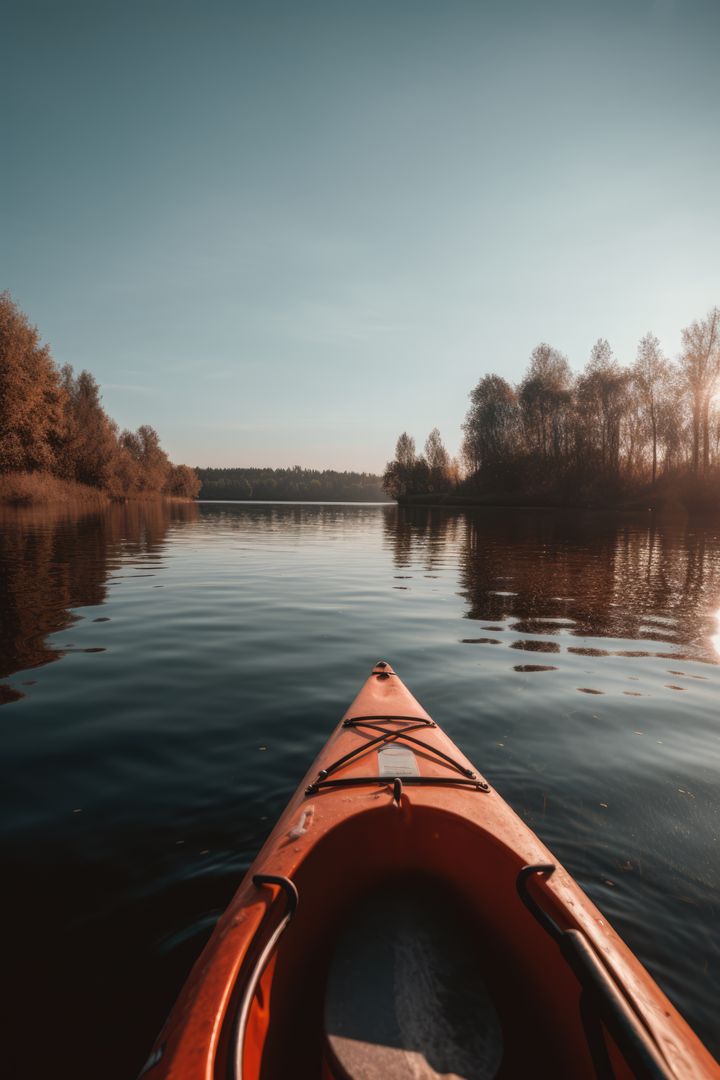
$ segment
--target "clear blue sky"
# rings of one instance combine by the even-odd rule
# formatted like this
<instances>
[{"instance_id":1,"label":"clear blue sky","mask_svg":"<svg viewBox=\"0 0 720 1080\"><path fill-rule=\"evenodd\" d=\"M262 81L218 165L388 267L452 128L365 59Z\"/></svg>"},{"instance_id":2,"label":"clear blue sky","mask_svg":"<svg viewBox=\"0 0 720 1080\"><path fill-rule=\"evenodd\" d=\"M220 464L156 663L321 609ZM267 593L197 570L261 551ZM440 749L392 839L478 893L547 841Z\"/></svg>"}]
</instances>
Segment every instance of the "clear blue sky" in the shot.
<instances>
[{"instance_id":1,"label":"clear blue sky","mask_svg":"<svg viewBox=\"0 0 720 1080\"><path fill-rule=\"evenodd\" d=\"M715 0L583 0L514 2L385 0L243 4L240 0L4 1L0 41L0 281L38 326L58 361L89 368L102 384L107 410L124 426L153 423L174 459L202 465L261 464L381 469L405 427L421 442L435 424L455 451L470 388L488 370L519 380L533 345L546 339L582 367L597 336L607 336L621 361L633 360L638 338L652 328L671 356L679 350L681 327L720 301L720 4Z\"/></svg>"}]
</instances>

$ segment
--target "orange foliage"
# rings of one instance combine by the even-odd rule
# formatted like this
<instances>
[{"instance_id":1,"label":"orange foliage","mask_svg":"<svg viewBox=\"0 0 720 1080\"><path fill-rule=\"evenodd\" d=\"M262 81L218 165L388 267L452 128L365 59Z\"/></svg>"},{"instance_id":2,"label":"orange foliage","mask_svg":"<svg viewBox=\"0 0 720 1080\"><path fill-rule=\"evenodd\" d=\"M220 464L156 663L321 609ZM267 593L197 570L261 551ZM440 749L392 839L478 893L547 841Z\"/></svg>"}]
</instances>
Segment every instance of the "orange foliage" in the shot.
<instances>
[{"instance_id":1,"label":"orange foliage","mask_svg":"<svg viewBox=\"0 0 720 1080\"><path fill-rule=\"evenodd\" d=\"M115 496L169 495L188 498L196 497L200 486L196 472L186 466L174 466L160 446L159 437L152 427L143 424L135 433L125 431L119 436L117 426L102 408L100 389L94 377L86 370L76 375L68 364L58 371L47 346L41 345L38 333L6 292L0 295L0 501L27 503L88 498L87 491Z\"/></svg>"}]
</instances>

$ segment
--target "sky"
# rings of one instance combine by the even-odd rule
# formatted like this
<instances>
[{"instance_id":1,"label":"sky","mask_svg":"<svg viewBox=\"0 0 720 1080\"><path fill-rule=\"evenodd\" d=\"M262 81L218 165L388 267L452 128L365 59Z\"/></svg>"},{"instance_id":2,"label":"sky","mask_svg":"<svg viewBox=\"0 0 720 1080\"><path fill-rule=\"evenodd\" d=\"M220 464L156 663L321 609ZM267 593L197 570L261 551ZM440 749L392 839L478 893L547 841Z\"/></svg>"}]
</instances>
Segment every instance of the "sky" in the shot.
<instances>
[{"instance_id":1,"label":"sky","mask_svg":"<svg viewBox=\"0 0 720 1080\"><path fill-rule=\"evenodd\" d=\"M520 381L533 346L547 340L581 369L596 338L607 337L621 363L632 363L640 336L652 329L670 356L678 355L681 328L720 302L720 60L720 4L715 0L502 0L376 0L245 4L238 0L0 0L0 280L50 345L56 361L91 370L102 386L105 407L121 426L155 425L173 460L204 466L302 466L380 471L405 428L421 443L435 425L455 453L471 388L489 371Z\"/></svg>"}]
</instances>

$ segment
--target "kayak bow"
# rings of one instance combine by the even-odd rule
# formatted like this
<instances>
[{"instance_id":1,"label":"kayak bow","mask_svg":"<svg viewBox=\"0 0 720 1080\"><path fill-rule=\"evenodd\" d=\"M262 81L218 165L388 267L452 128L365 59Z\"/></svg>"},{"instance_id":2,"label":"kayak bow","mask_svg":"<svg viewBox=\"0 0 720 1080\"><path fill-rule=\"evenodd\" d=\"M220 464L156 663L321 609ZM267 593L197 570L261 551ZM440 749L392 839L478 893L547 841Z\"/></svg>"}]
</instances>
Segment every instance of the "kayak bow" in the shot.
<instances>
[{"instance_id":1,"label":"kayak bow","mask_svg":"<svg viewBox=\"0 0 720 1080\"><path fill-rule=\"evenodd\" d=\"M522 1076L589 1077L720 1078L719 1066L635 957L573 879L433 721L386 662L378 663L277 823L193 969L141 1075L149 1080L272 1080L295 1077L347 1080L518 1077Z\"/></svg>"}]
</instances>

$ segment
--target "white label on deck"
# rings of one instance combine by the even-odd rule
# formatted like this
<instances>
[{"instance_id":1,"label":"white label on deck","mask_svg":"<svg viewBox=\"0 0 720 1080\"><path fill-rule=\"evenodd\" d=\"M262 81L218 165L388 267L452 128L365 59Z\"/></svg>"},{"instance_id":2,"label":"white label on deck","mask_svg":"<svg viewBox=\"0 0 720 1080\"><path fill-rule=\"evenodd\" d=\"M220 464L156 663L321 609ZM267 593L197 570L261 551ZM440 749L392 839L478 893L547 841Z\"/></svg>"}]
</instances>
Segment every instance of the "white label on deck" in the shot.
<instances>
[{"instance_id":1,"label":"white label on deck","mask_svg":"<svg viewBox=\"0 0 720 1080\"><path fill-rule=\"evenodd\" d=\"M379 776L393 778L407 776L420 776L415 754L409 749L401 746L387 745L378 751L379 771Z\"/></svg>"}]
</instances>

